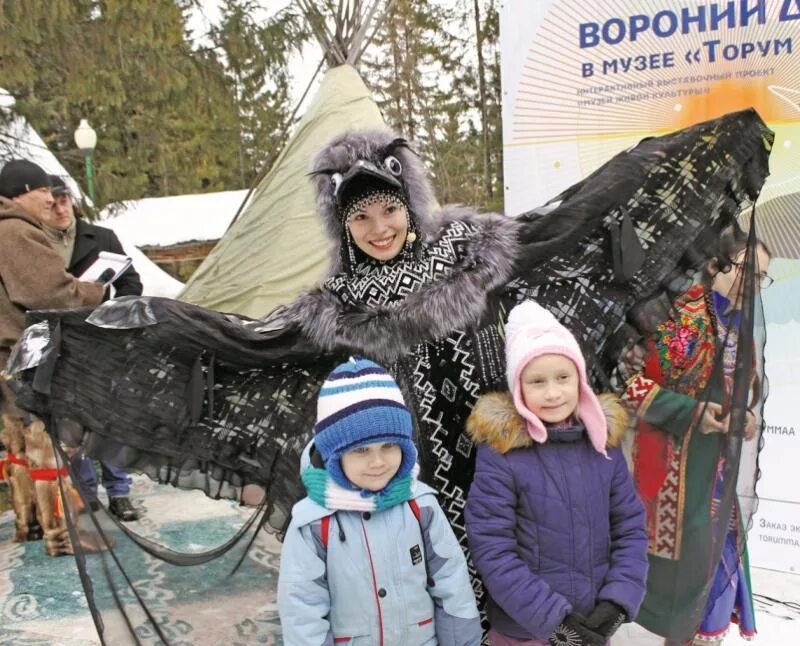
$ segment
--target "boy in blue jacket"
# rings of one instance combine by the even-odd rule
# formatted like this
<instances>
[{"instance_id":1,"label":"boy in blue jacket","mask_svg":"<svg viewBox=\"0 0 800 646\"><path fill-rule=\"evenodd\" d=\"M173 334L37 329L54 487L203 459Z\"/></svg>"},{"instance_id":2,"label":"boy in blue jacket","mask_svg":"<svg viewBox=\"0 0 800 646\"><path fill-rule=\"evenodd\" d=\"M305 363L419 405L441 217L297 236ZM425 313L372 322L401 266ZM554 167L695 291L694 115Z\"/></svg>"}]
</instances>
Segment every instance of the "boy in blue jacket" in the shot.
<instances>
[{"instance_id":1,"label":"boy in blue jacket","mask_svg":"<svg viewBox=\"0 0 800 646\"><path fill-rule=\"evenodd\" d=\"M295 505L283 546L278 587L278 604L284 640L289 646L342 644L471 646L481 644L480 622L464 556L431 488L418 481L417 452L412 439L412 418L395 381L381 366L363 358L352 358L329 374L320 392L314 440L306 449L301 461L301 476L309 495Z\"/></svg>"}]
</instances>

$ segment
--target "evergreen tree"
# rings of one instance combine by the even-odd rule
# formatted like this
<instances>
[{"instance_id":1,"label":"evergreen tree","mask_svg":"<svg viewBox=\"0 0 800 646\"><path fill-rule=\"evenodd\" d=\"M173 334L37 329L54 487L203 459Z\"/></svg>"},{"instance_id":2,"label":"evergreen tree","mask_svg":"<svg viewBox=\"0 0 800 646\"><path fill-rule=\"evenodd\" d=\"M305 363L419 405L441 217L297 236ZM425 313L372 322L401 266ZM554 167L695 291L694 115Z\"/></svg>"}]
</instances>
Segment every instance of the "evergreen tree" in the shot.
<instances>
[{"instance_id":1,"label":"evergreen tree","mask_svg":"<svg viewBox=\"0 0 800 646\"><path fill-rule=\"evenodd\" d=\"M498 17L494 0L468 0L427 2L423 0L396 0L390 13L367 51L363 70L388 123L393 127L415 141L432 170L438 197L443 203L462 202L494 210L502 209L502 135L500 121L500 86L498 36Z\"/></svg>"},{"instance_id":2,"label":"evergreen tree","mask_svg":"<svg viewBox=\"0 0 800 646\"><path fill-rule=\"evenodd\" d=\"M237 116L220 61L211 52L192 50L184 35L186 12L190 3L164 0L4 0L0 28L0 57L3 63L0 84L17 98L16 110L28 119L75 178L83 176L83 161L71 138L80 118L87 118L99 135L94 155L99 203L153 196L237 187L241 185L236 162L238 151L236 144Z\"/></svg>"},{"instance_id":3,"label":"evergreen tree","mask_svg":"<svg viewBox=\"0 0 800 646\"><path fill-rule=\"evenodd\" d=\"M309 35L300 16L291 5L274 16L265 24L259 24L256 19L260 3L255 0L229 0L223 9L221 22L211 33L216 48L224 55L230 93L234 97L238 118L239 171L242 184L249 185L268 159L274 158L273 151L280 150L287 140L291 111L291 80L288 70L289 56L295 51L299 51Z\"/></svg>"}]
</instances>

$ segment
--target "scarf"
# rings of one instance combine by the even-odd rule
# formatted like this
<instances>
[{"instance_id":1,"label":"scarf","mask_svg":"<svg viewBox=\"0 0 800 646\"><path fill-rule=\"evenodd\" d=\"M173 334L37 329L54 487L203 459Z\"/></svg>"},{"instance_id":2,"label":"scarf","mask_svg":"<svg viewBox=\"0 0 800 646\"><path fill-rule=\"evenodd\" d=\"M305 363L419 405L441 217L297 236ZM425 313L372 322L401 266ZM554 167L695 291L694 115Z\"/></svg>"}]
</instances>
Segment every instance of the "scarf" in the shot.
<instances>
[{"instance_id":1,"label":"scarf","mask_svg":"<svg viewBox=\"0 0 800 646\"><path fill-rule=\"evenodd\" d=\"M73 254L76 235L76 222L74 217L68 229L62 230L57 229L43 224L43 229L51 244L64 258L65 266L69 266Z\"/></svg>"},{"instance_id":2,"label":"scarf","mask_svg":"<svg viewBox=\"0 0 800 646\"><path fill-rule=\"evenodd\" d=\"M716 335L722 344L723 356L723 372L726 377L732 377L735 370L736 360L736 353L738 345L739 329L741 322L741 310L731 310L731 301L724 295L716 291L712 291L712 314L716 319L717 326Z\"/></svg>"},{"instance_id":3,"label":"scarf","mask_svg":"<svg viewBox=\"0 0 800 646\"><path fill-rule=\"evenodd\" d=\"M560 424L544 424L547 431L547 441L555 443L570 443L579 441L588 436L583 422L568 421Z\"/></svg>"},{"instance_id":4,"label":"scarf","mask_svg":"<svg viewBox=\"0 0 800 646\"><path fill-rule=\"evenodd\" d=\"M312 466L305 468L301 473L301 478L310 499L321 506L332 511L346 511L371 512L384 510L407 501L413 498L417 490L419 466L415 465L410 474L402 478L392 480L383 490L376 492L365 490L348 490L334 482L325 469Z\"/></svg>"},{"instance_id":5,"label":"scarf","mask_svg":"<svg viewBox=\"0 0 800 646\"><path fill-rule=\"evenodd\" d=\"M340 272L325 281L325 287L339 297L343 303L359 308L397 305L424 286L442 281L459 270L465 263L474 262L467 257L466 248L477 233L477 228L469 223L456 221L450 224L437 241L424 247L419 257L404 248L393 260L383 262L368 257L357 264L352 275Z\"/></svg>"}]
</instances>

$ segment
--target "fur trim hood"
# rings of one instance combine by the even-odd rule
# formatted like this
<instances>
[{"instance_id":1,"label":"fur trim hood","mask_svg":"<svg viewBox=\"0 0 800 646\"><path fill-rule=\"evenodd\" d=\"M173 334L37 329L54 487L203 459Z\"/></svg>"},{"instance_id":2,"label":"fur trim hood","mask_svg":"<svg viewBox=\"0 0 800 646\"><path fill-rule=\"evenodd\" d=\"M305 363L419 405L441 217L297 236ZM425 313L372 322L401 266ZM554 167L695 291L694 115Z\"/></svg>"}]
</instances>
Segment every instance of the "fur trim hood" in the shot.
<instances>
[{"instance_id":1,"label":"fur trim hood","mask_svg":"<svg viewBox=\"0 0 800 646\"><path fill-rule=\"evenodd\" d=\"M401 299L382 305L366 304L355 298L342 297L326 285L302 295L290 304L273 311L255 328L261 332L277 329L288 323L295 324L312 344L324 351L363 355L379 363L391 364L420 343L446 337L455 331L475 329L484 321L494 292L507 284L516 274L520 253L519 220L496 214L479 214L475 209L459 206L437 207L425 166L406 141L387 130L351 130L335 138L318 153L311 165L318 209L332 243L332 264L327 281L350 274L342 265L344 226L338 212L337 191L351 169L369 164L372 169L386 169L401 186L418 234L414 253L387 263L396 262L398 278L405 270L414 271L414 263L430 262L419 274L429 276L435 264L450 267L447 271L415 288Z\"/></svg>"},{"instance_id":2,"label":"fur trim hood","mask_svg":"<svg viewBox=\"0 0 800 646\"><path fill-rule=\"evenodd\" d=\"M439 220L440 234L429 243L434 246L441 236L446 236L450 227L462 227L469 241L452 273L444 279L428 283L399 302L381 306L355 306L346 304L334 293L325 288L320 288L302 295L290 305L275 311L263 321L259 329L266 330L289 321L296 323L315 346L329 352L357 353L383 364L390 364L421 342L445 337L455 330L475 329L486 313L492 292L506 284L513 276L519 247L516 220L493 214L478 214L473 210L460 207L449 207L441 211Z\"/></svg>"},{"instance_id":3,"label":"fur trim hood","mask_svg":"<svg viewBox=\"0 0 800 646\"><path fill-rule=\"evenodd\" d=\"M517 411L510 393L493 392L485 394L479 398L467 422L467 432L474 442L487 444L497 452L503 454L515 449L526 448L534 445L534 441L528 433L525 420ZM616 396L610 392L597 395L608 423L608 447L615 447L621 445L629 425L629 415Z\"/></svg>"}]
</instances>

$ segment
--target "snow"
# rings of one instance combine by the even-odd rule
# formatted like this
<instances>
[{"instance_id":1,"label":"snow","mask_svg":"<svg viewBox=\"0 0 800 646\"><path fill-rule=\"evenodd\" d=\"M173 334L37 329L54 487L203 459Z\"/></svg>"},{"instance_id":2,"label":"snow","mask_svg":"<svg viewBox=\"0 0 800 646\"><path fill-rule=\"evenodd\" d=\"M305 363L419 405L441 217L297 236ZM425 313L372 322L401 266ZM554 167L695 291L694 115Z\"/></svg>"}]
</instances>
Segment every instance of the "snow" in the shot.
<instances>
[{"instance_id":1,"label":"snow","mask_svg":"<svg viewBox=\"0 0 800 646\"><path fill-rule=\"evenodd\" d=\"M183 288L184 284L171 276L152 261L132 243L118 236L127 255L131 257L134 269L139 273L143 286L143 295L175 298Z\"/></svg>"},{"instance_id":2,"label":"snow","mask_svg":"<svg viewBox=\"0 0 800 646\"><path fill-rule=\"evenodd\" d=\"M247 194L246 190L230 191L151 198L113 204L102 211L100 224L113 229L120 238L124 238L136 246L168 246L184 242L217 240L223 236Z\"/></svg>"}]
</instances>

